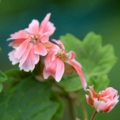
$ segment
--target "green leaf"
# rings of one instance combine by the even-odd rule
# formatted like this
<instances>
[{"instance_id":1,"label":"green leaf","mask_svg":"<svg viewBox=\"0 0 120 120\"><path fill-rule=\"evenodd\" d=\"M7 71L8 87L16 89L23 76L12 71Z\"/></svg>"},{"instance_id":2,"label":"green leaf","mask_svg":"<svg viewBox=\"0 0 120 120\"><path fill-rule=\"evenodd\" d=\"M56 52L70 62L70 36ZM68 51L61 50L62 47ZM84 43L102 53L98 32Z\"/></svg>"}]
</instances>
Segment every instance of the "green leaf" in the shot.
<instances>
[{"instance_id":1,"label":"green leaf","mask_svg":"<svg viewBox=\"0 0 120 120\"><path fill-rule=\"evenodd\" d=\"M30 77L32 73L29 73L18 70L14 69L11 69L5 72L5 73L7 77L8 80L7 81L5 84L6 88L5 86L6 89L4 90L8 90L12 87L16 85L21 81L28 77L29 75Z\"/></svg>"},{"instance_id":2,"label":"green leaf","mask_svg":"<svg viewBox=\"0 0 120 120\"><path fill-rule=\"evenodd\" d=\"M70 34L68 34L65 36L63 36L60 38L61 40L64 44L67 50L74 50L76 52L77 56L77 58L82 65L86 72L87 72L86 74L90 76L106 74L110 71L116 62L116 57L114 53L114 50L112 45L108 45L102 46L102 39L100 35L96 35L96 34L92 32L88 34L87 35L82 42L77 38Z\"/></svg>"},{"instance_id":3,"label":"green leaf","mask_svg":"<svg viewBox=\"0 0 120 120\"><path fill-rule=\"evenodd\" d=\"M94 85L98 88L96 89L101 89L108 85L109 81L106 76L110 71L116 62L116 57L115 55L113 46L109 44L107 45L102 45L102 38L101 36L96 34L92 32L91 32L86 35L82 42L79 38L78 38L70 34L64 35L66 36L61 36L60 39L63 43L64 44L67 51L73 50L74 52L75 50L77 60L81 63L84 71L85 76L88 82L92 84L89 85ZM62 86L68 91L72 91L77 90L81 88L81 86L76 78L77 77L72 77L68 78L63 78L63 80L61 82ZM100 84L100 78L102 79L101 82L102 83L103 81L103 84ZM93 78L95 78L97 79L92 81ZM102 78L100 77L103 76ZM94 83L95 80L95 85Z\"/></svg>"},{"instance_id":4,"label":"green leaf","mask_svg":"<svg viewBox=\"0 0 120 120\"><path fill-rule=\"evenodd\" d=\"M105 74L109 73L109 72L112 68L116 62L116 57L114 53L114 50L112 45L108 45L102 46L102 39L100 35L96 35L95 33L89 33L85 38L83 41L83 45L80 46L81 50L80 48L80 56L82 60L81 61L86 69L87 73L89 73L89 74L94 76L99 75ZM91 69L92 67L92 71Z\"/></svg>"},{"instance_id":5,"label":"green leaf","mask_svg":"<svg viewBox=\"0 0 120 120\"><path fill-rule=\"evenodd\" d=\"M109 85L109 81L110 81L107 75L105 75L101 76L97 77L99 78L93 77L88 81L89 86L94 86L94 88L96 91L100 91L104 89Z\"/></svg>"},{"instance_id":6,"label":"green leaf","mask_svg":"<svg viewBox=\"0 0 120 120\"><path fill-rule=\"evenodd\" d=\"M31 73L27 72L29 73L25 72L15 69L11 69L5 72L5 73L8 78L10 82L15 81L19 81L19 80L27 78L30 74L33 74Z\"/></svg>"},{"instance_id":7,"label":"green leaf","mask_svg":"<svg viewBox=\"0 0 120 120\"><path fill-rule=\"evenodd\" d=\"M51 97L52 93L50 84L46 82L43 83L41 82L36 81L33 77L31 77L27 79L22 81L17 85L5 94L2 94L0 97L0 120L52 120L52 119L56 113L59 108L59 102L55 100L57 99L52 100Z\"/></svg>"},{"instance_id":8,"label":"green leaf","mask_svg":"<svg viewBox=\"0 0 120 120\"><path fill-rule=\"evenodd\" d=\"M79 39L71 34L66 34L65 36L61 36L60 39L65 46L65 49L68 51L72 50L76 52L77 55L76 56L78 59L79 61L79 54L80 48L79 48L81 43L80 39Z\"/></svg>"},{"instance_id":9,"label":"green leaf","mask_svg":"<svg viewBox=\"0 0 120 120\"><path fill-rule=\"evenodd\" d=\"M71 49L75 51L77 55L77 59L78 57L80 62L81 63L89 75L94 75L107 74L111 69L116 62L116 55L115 57L113 46L111 45L102 46L102 39L100 35L96 35L96 34L91 32L85 37L83 41L81 41L77 38L72 35L68 34L66 36L62 36L61 39L61 40L64 44L67 50L71 50Z\"/></svg>"},{"instance_id":10,"label":"green leaf","mask_svg":"<svg viewBox=\"0 0 120 120\"><path fill-rule=\"evenodd\" d=\"M0 72L0 92L2 92L3 88L3 84L7 79L7 78L6 74L1 71Z\"/></svg>"},{"instance_id":11,"label":"green leaf","mask_svg":"<svg viewBox=\"0 0 120 120\"><path fill-rule=\"evenodd\" d=\"M0 84L0 91L1 93L3 89L3 85L1 84Z\"/></svg>"},{"instance_id":12,"label":"green leaf","mask_svg":"<svg viewBox=\"0 0 120 120\"><path fill-rule=\"evenodd\" d=\"M80 82L80 78L76 75L67 75L69 76L64 76L60 82L59 85L63 88L64 88L65 91L70 92L80 90L82 87Z\"/></svg>"},{"instance_id":13,"label":"green leaf","mask_svg":"<svg viewBox=\"0 0 120 120\"><path fill-rule=\"evenodd\" d=\"M6 73L5 75L1 70L0 72L0 83L5 82L7 79Z\"/></svg>"},{"instance_id":14,"label":"green leaf","mask_svg":"<svg viewBox=\"0 0 120 120\"><path fill-rule=\"evenodd\" d=\"M53 96L53 100L55 100L56 97L56 99L59 103L59 108L54 116L52 120L61 120L62 117L63 119L64 111L65 108L64 107L64 102L62 97L57 94L59 93L55 94L55 96Z\"/></svg>"}]
</instances>

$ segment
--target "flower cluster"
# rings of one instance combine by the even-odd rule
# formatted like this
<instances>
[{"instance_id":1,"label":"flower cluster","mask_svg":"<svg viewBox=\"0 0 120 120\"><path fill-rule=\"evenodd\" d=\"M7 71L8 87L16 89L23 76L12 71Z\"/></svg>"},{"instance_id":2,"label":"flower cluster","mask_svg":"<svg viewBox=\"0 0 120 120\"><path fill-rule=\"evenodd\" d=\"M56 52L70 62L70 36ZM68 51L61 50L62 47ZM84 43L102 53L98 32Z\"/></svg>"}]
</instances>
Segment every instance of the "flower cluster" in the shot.
<instances>
[{"instance_id":1,"label":"flower cluster","mask_svg":"<svg viewBox=\"0 0 120 120\"><path fill-rule=\"evenodd\" d=\"M55 39L50 41L50 36L54 34L55 28L54 24L49 21L50 19L50 14L47 14L43 21L40 23L36 20L32 20L28 27L13 34L12 34L8 40L9 40L13 41L9 45L14 49L8 54L9 58L13 65L18 64L20 69L26 71L26 72L33 71L35 67L39 62L42 56L43 58L44 56L44 61L43 78L47 80L49 76L51 76L58 82L61 80L66 68L66 65L69 65L76 72L80 79L83 88L85 91L87 87L87 83L86 81L83 73L81 64L75 59L76 55L74 51L71 51L67 52L63 44L60 40L55 40ZM118 97L119 99L118 93L116 90L110 87L98 93L96 92L95 91L93 87L90 87L88 91L89 91L90 95L86 95L86 99L88 104L98 112L110 112L118 102Z\"/></svg>"},{"instance_id":2,"label":"flower cluster","mask_svg":"<svg viewBox=\"0 0 120 120\"><path fill-rule=\"evenodd\" d=\"M14 50L9 53L9 58L13 65L17 64L18 63L21 71L22 70L23 70L27 72L29 71L33 71L35 67L36 63L37 65L40 60L40 57L43 56L45 57L45 67L43 71L43 75L44 79L46 79L50 76L52 76L55 80L59 82L61 79L64 73L65 69L65 64L69 64L75 71L79 76L82 84L83 88L86 89L87 85L85 78L82 71L82 67L81 67L80 63L75 60L75 52L71 51L70 52L66 52L63 44L58 40L53 40L53 42L50 42L49 37L53 34L55 30L55 26L49 21L50 17L50 14L47 14L47 15L41 23L41 24L36 20L32 20L32 21L28 27L28 28L21 30L15 33L10 36L9 40L13 40L12 41L10 44L11 48L12 46Z\"/></svg>"}]
</instances>

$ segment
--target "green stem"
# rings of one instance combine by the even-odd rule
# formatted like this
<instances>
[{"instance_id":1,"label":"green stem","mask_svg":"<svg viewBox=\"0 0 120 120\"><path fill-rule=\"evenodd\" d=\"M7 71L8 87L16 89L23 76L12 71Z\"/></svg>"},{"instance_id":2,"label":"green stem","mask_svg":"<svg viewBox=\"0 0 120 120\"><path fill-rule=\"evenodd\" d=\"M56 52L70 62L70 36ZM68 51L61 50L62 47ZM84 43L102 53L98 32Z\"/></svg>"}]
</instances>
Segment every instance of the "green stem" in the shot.
<instances>
[{"instance_id":1,"label":"green stem","mask_svg":"<svg viewBox=\"0 0 120 120\"><path fill-rule=\"evenodd\" d=\"M70 119L72 120L76 120L76 118L74 112L74 106L72 98L68 95L67 97L68 105L69 109L68 107L69 111Z\"/></svg>"},{"instance_id":2,"label":"green stem","mask_svg":"<svg viewBox=\"0 0 120 120\"><path fill-rule=\"evenodd\" d=\"M88 120L88 113L85 107L85 102L83 94L83 91L81 90L78 95L80 97L78 98L79 102L78 100L79 104L80 108L81 108L84 120Z\"/></svg>"},{"instance_id":3,"label":"green stem","mask_svg":"<svg viewBox=\"0 0 120 120\"><path fill-rule=\"evenodd\" d=\"M70 93L68 93L60 86L55 82L54 83L57 88L59 88L60 92L59 90L59 95L63 97L67 100L69 113L69 120L76 120L75 114L74 111L74 105L73 100L69 94ZM58 92L58 91L57 90L57 92Z\"/></svg>"},{"instance_id":4,"label":"green stem","mask_svg":"<svg viewBox=\"0 0 120 120\"><path fill-rule=\"evenodd\" d=\"M84 105L84 101L82 100L80 100L80 104L82 111L84 115L84 120L88 120L88 115Z\"/></svg>"},{"instance_id":5,"label":"green stem","mask_svg":"<svg viewBox=\"0 0 120 120\"><path fill-rule=\"evenodd\" d=\"M95 120L97 113L97 111L95 111L92 116L90 120Z\"/></svg>"}]
</instances>

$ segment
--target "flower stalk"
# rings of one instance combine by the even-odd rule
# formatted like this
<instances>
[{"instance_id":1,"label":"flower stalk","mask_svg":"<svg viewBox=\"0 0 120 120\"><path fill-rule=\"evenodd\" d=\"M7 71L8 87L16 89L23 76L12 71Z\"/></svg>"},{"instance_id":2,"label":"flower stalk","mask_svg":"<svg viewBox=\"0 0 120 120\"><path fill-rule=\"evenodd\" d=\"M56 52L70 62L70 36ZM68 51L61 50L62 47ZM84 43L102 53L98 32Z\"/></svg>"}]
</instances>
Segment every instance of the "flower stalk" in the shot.
<instances>
[{"instance_id":1,"label":"flower stalk","mask_svg":"<svg viewBox=\"0 0 120 120\"><path fill-rule=\"evenodd\" d=\"M90 120L95 120L96 119L97 111L96 111L94 112L93 113L93 114Z\"/></svg>"}]
</instances>

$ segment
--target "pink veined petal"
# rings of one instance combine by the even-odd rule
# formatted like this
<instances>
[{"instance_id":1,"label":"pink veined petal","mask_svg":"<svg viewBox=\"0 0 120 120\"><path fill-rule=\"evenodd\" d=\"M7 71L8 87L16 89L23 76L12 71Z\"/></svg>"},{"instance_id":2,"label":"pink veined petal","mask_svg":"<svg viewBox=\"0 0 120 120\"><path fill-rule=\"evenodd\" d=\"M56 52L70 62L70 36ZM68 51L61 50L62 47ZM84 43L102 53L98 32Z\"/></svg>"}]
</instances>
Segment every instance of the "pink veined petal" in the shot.
<instances>
[{"instance_id":1,"label":"pink veined petal","mask_svg":"<svg viewBox=\"0 0 120 120\"><path fill-rule=\"evenodd\" d=\"M53 76L51 77L55 78L56 69L57 65L57 61L55 60L50 63L46 64L45 63L44 76L45 80L46 79L50 76Z\"/></svg>"},{"instance_id":2,"label":"pink veined petal","mask_svg":"<svg viewBox=\"0 0 120 120\"><path fill-rule=\"evenodd\" d=\"M8 55L9 57L9 59L12 63L14 65L18 63L19 61L20 60L16 58L15 54L16 50L11 51Z\"/></svg>"},{"instance_id":3,"label":"pink veined petal","mask_svg":"<svg viewBox=\"0 0 120 120\"><path fill-rule=\"evenodd\" d=\"M23 55L24 57L24 55L26 51L27 48L28 50L28 47L29 43L26 39L20 46L16 48L16 58L20 59Z\"/></svg>"},{"instance_id":4,"label":"pink veined petal","mask_svg":"<svg viewBox=\"0 0 120 120\"><path fill-rule=\"evenodd\" d=\"M78 62L74 60L70 60L68 63L73 67L79 76L81 81L82 86L84 89L85 90L86 90L87 84L85 78L83 74L82 69L79 63Z\"/></svg>"},{"instance_id":5,"label":"pink veined petal","mask_svg":"<svg viewBox=\"0 0 120 120\"><path fill-rule=\"evenodd\" d=\"M57 46L53 43L49 41L45 43L44 44L45 48L46 47L48 53L50 53L50 52L55 50Z\"/></svg>"},{"instance_id":6,"label":"pink veined petal","mask_svg":"<svg viewBox=\"0 0 120 120\"><path fill-rule=\"evenodd\" d=\"M119 101L119 96L116 95L114 98L110 99L108 98L106 102L106 108L102 111L105 112L110 112L116 105ZM109 93L107 94L112 94L112 91L111 93ZM115 90L114 88L113 90ZM116 94L114 94L113 92L114 95Z\"/></svg>"},{"instance_id":7,"label":"pink veined petal","mask_svg":"<svg viewBox=\"0 0 120 120\"><path fill-rule=\"evenodd\" d=\"M26 39L27 37L27 35L25 31L24 30L20 30L22 31L19 31L13 34L11 34L9 39L7 40L11 40L22 39Z\"/></svg>"},{"instance_id":8,"label":"pink veined petal","mask_svg":"<svg viewBox=\"0 0 120 120\"><path fill-rule=\"evenodd\" d=\"M38 20L34 20L36 19L32 20L32 21L29 25L29 26L26 30L28 33L33 34L35 35L39 33L39 28L40 26Z\"/></svg>"},{"instance_id":9,"label":"pink veined petal","mask_svg":"<svg viewBox=\"0 0 120 120\"><path fill-rule=\"evenodd\" d=\"M44 43L48 41L50 36L54 33L55 29L54 25L50 22L49 21L51 15L49 12L49 15L48 13L42 22L40 26L39 36L40 35L41 36L40 39L42 43Z\"/></svg>"},{"instance_id":10,"label":"pink veined petal","mask_svg":"<svg viewBox=\"0 0 120 120\"><path fill-rule=\"evenodd\" d=\"M46 28L50 18L51 14L52 13L48 13L41 23L40 28L40 32L42 32L43 33Z\"/></svg>"},{"instance_id":11,"label":"pink veined petal","mask_svg":"<svg viewBox=\"0 0 120 120\"><path fill-rule=\"evenodd\" d=\"M104 90L101 92L99 93L103 96L101 97L104 97L104 99L111 99L112 100L115 96L116 95L117 97L118 91L112 88L113 87L109 87L105 90ZM110 93L111 93L111 94L110 95Z\"/></svg>"},{"instance_id":12,"label":"pink veined petal","mask_svg":"<svg viewBox=\"0 0 120 120\"><path fill-rule=\"evenodd\" d=\"M47 50L44 46L44 45L40 43L36 45L34 45L34 50L35 54L43 56L47 55Z\"/></svg>"},{"instance_id":13,"label":"pink veined petal","mask_svg":"<svg viewBox=\"0 0 120 120\"><path fill-rule=\"evenodd\" d=\"M49 22L48 21L47 30L45 31L49 31L49 35L52 35L55 31L56 29L53 23Z\"/></svg>"},{"instance_id":14,"label":"pink veined petal","mask_svg":"<svg viewBox=\"0 0 120 120\"><path fill-rule=\"evenodd\" d=\"M90 103L90 98L87 94L85 97L86 97L86 100L89 105Z\"/></svg>"},{"instance_id":15,"label":"pink veined petal","mask_svg":"<svg viewBox=\"0 0 120 120\"><path fill-rule=\"evenodd\" d=\"M15 48L22 44L25 40L26 39L17 39L15 40L8 45L11 46Z\"/></svg>"},{"instance_id":16,"label":"pink veined petal","mask_svg":"<svg viewBox=\"0 0 120 120\"><path fill-rule=\"evenodd\" d=\"M86 97L87 104L88 104L92 107L93 107L92 102L93 102L89 96L88 95L84 96Z\"/></svg>"},{"instance_id":17,"label":"pink veined petal","mask_svg":"<svg viewBox=\"0 0 120 120\"><path fill-rule=\"evenodd\" d=\"M21 56L20 61L20 66L28 59L30 58L28 57L30 53L33 48L32 49L33 45L32 44L28 44L25 50L23 55Z\"/></svg>"},{"instance_id":18,"label":"pink veined petal","mask_svg":"<svg viewBox=\"0 0 120 120\"><path fill-rule=\"evenodd\" d=\"M119 92L111 87L109 87L104 91L103 90L102 95L110 93L112 93L112 95L117 95L118 93Z\"/></svg>"},{"instance_id":19,"label":"pink veined petal","mask_svg":"<svg viewBox=\"0 0 120 120\"><path fill-rule=\"evenodd\" d=\"M45 43L49 41L49 37L54 33L55 29L54 25L50 22L49 21L47 25L44 29L44 31L40 32L40 39L42 43Z\"/></svg>"},{"instance_id":20,"label":"pink veined petal","mask_svg":"<svg viewBox=\"0 0 120 120\"><path fill-rule=\"evenodd\" d=\"M97 99L99 95L99 93L96 93L92 85L91 87L90 85L89 90L91 101L94 101L95 97Z\"/></svg>"},{"instance_id":21,"label":"pink veined petal","mask_svg":"<svg viewBox=\"0 0 120 120\"><path fill-rule=\"evenodd\" d=\"M49 12L49 15L48 13L42 22L40 26L39 36L40 35L41 36L40 39L42 43L44 43L48 41L50 36L54 33L55 29L55 27L49 20L51 15Z\"/></svg>"},{"instance_id":22,"label":"pink veined petal","mask_svg":"<svg viewBox=\"0 0 120 120\"><path fill-rule=\"evenodd\" d=\"M75 52L71 51L67 54L69 58L70 59L72 60L75 59L76 55Z\"/></svg>"},{"instance_id":23,"label":"pink veined petal","mask_svg":"<svg viewBox=\"0 0 120 120\"><path fill-rule=\"evenodd\" d=\"M57 64L55 76L56 81L59 82L61 79L64 73L64 62L57 58Z\"/></svg>"},{"instance_id":24,"label":"pink veined petal","mask_svg":"<svg viewBox=\"0 0 120 120\"><path fill-rule=\"evenodd\" d=\"M49 54L50 52L51 51L59 51L59 47L55 44L49 41L45 44L48 51Z\"/></svg>"},{"instance_id":25,"label":"pink veined petal","mask_svg":"<svg viewBox=\"0 0 120 120\"><path fill-rule=\"evenodd\" d=\"M57 40L53 39L52 41L56 43L60 48L60 49L65 50L65 48L63 44L60 40Z\"/></svg>"},{"instance_id":26,"label":"pink veined petal","mask_svg":"<svg viewBox=\"0 0 120 120\"><path fill-rule=\"evenodd\" d=\"M102 110L106 109L106 103L102 101L100 101L96 99L94 99L94 106L97 112L104 111Z\"/></svg>"},{"instance_id":27,"label":"pink veined petal","mask_svg":"<svg viewBox=\"0 0 120 120\"><path fill-rule=\"evenodd\" d=\"M11 52L9 54L9 58L11 62L12 60L12 64L18 64L16 63L20 62L21 57L24 56L25 53L28 46L28 45L27 41L24 41L21 45Z\"/></svg>"},{"instance_id":28,"label":"pink veined petal","mask_svg":"<svg viewBox=\"0 0 120 120\"><path fill-rule=\"evenodd\" d=\"M50 65L48 64L51 64L54 60L55 62L57 52L56 51L52 51L52 49L48 54L45 59L45 65L46 67Z\"/></svg>"},{"instance_id":29,"label":"pink veined petal","mask_svg":"<svg viewBox=\"0 0 120 120\"><path fill-rule=\"evenodd\" d=\"M40 36L40 41L43 43L47 43L49 40L49 33L41 33Z\"/></svg>"},{"instance_id":30,"label":"pink veined petal","mask_svg":"<svg viewBox=\"0 0 120 120\"><path fill-rule=\"evenodd\" d=\"M30 71L34 71L32 70L36 67L35 66L39 61L39 56L34 54L34 51L31 49L28 56L22 65L21 63L20 66L19 66L21 70L23 70L27 72Z\"/></svg>"},{"instance_id":31,"label":"pink veined petal","mask_svg":"<svg viewBox=\"0 0 120 120\"><path fill-rule=\"evenodd\" d=\"M44 79L48 79L48 78L50 75L49 71L48 73L45 67L44 69L43 71L43 75Z\"/></svg>"}]
</instances>

